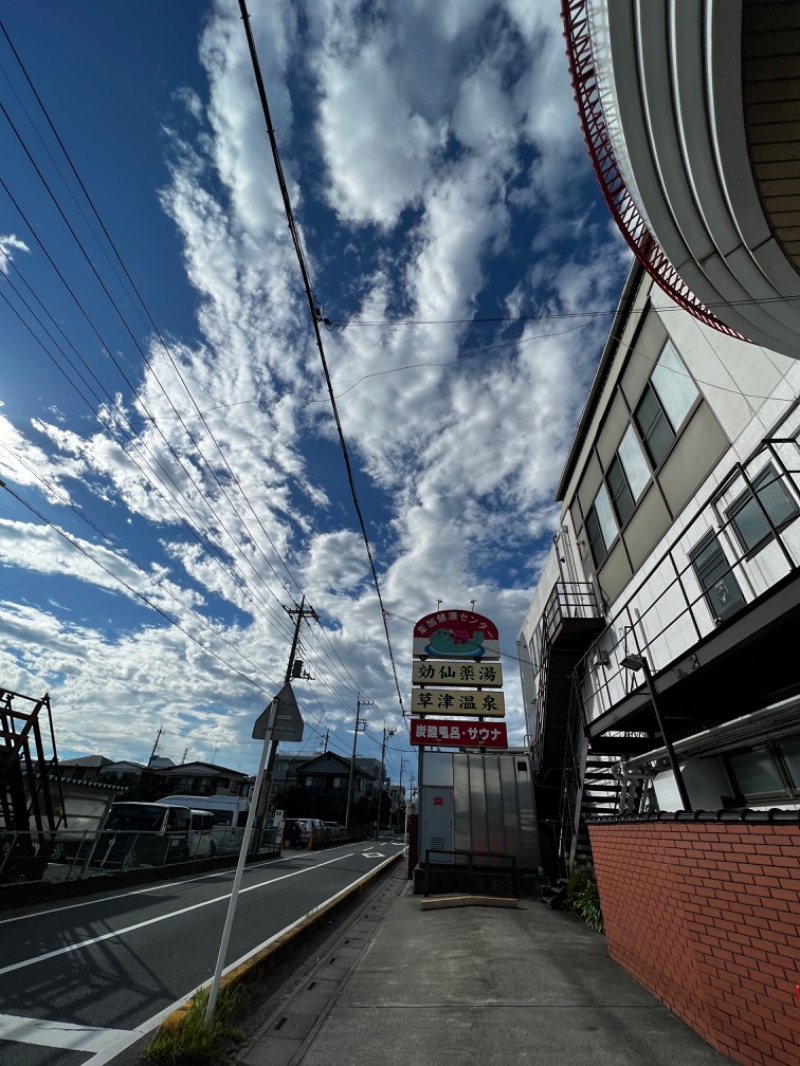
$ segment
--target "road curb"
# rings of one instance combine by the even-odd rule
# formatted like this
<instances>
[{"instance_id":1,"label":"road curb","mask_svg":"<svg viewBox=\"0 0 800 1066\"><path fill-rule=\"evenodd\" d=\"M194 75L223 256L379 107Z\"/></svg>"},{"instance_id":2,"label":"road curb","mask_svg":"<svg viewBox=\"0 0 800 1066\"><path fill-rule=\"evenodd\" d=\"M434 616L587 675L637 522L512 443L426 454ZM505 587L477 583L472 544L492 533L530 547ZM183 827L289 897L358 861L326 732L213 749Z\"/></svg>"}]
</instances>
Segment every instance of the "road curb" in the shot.
<instances>
[{"instance_id":1,"label":"road curb","mask_svg":"<svg viewBox=\"0 0 800 1066\"><path fill-rule=\"evenodd\" d=\"M293 926L282 933L233 969L223 974L220 984L221 989L240 982L261 980L275 969L287 954L326 917L351 900L354 895L362 892L365 887L403 858L402 849L325 903L311 910ZM181 1027L196 997L197 993L165 1017L156 1031L175 1032ZM200 987L204 989L210 985L210 981Z\"/></svg>"}]
</instances>

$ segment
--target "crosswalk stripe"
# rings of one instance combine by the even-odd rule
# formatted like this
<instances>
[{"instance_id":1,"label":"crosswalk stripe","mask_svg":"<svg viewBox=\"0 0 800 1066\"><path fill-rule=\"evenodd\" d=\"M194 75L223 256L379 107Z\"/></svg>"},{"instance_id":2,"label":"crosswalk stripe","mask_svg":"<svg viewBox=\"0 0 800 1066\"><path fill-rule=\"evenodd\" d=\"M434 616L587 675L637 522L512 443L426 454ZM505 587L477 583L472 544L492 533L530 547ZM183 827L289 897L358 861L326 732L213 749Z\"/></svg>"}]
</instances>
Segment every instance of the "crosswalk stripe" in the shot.
<instances>
[{"instance_id":1,"label":"crosswalk stripe","mask_svg":"<svg viewBox=\"0 0 800 1066\"><path fill-rule=\"evenodd\" d=\"M4 1040L57 1048L96 1053L102 1052L106 1047L119 1041L126 1036L128 1031L124 1030L101 1028L57 1021L0 1014L0 1040Z\"/></svg>"}]
</instances>

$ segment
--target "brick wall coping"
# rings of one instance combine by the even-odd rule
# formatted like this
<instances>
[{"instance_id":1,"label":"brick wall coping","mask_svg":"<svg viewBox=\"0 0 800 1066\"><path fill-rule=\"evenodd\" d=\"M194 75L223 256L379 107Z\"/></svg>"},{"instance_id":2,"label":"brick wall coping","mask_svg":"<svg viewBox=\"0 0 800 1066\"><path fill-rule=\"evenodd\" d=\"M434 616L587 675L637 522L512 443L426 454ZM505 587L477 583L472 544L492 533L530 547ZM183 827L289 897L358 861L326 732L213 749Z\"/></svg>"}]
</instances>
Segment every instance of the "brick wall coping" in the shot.
<instances>
[{"instance_id":1,"label":"brick wall coping","mask_svg":"<svg viewBox=\"0 0 800 1066\"><path fill-rule=\"evenodd\" d=\"M632 824L646 822L706 822L765 824L776 823L800 825L800 810L789 810L774 808L767 810L757 810L747 809L739 810L655 812L636 814L597 816L586 820L589 825L618 824Z\"/></svg>"}]
</instances>

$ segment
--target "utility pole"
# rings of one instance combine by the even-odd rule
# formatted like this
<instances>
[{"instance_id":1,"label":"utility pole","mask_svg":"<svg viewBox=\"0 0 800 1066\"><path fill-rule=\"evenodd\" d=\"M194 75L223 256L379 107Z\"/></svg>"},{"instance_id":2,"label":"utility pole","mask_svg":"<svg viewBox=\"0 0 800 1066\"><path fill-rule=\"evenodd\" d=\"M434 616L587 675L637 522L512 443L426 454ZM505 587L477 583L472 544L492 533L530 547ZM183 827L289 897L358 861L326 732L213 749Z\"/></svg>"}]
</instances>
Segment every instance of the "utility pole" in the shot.
<instances>
[{"instance_id":1,"label":"utility pole","mask_svg":"<svg viewBox=\"0 0 800 1066\"><path fill-rule=\"evenodd\" d=\"M271 796L275 762L277 757L278 741L272 739L265 775L264 784L257 799L258 807L256 814L256 831L253 835L253 852L257 851L261 840L264 817L268 809ZM313 608L305 606L305 596L302 595L300 607L291 608L284 605L285 612L296 621L284 680L287 684L294 676L299 676L295 671L295 659L299 637L300 628L304 619L309 616L319 623L319 618ZM302 662L299 668L302 672Z\"/></svg>"},{"instance_id":2,"label":"utility pole","mask_svg":"<svg viewBox=\"0 0 800 1066\"><path fill-rule=\"evenodd\" d=\"M329 741L329 730L326 729L324 741L324 749L323 754L327 754Z\"/></svg>"},{"instance_id":3,"label":"utility pole","mask_svg":"<svg viewBox=\"0 0 800 1066\"><path fill-rule=\"evenodd\" d=\"M164 731L162 727L158 728L157 736L148 760L148 767L152 762L152 761L155 756L158 746L161 737Z\"/></svg>"},{"instance_id":4,"label":"utility pole","mask_svg":"<svg viewBox=\"0 0 800 1066\"><path fill-rule=\"evenodd\" d=\"M380 836L380 827L381 805L383 788L384 772L385 750L388 737L395 735L396 729L387 729L384 725L383 730L383 738L381 750L381 767L379 783L379 789L376 838Z\"/></svg>"},{"instance_id":5,"label":"utility pole","mask_svg":"<svg viewBox=\"0 0 800 1066\"><path fill-rule=\"evenodd\" d=\"M348 796L345 823L345 829L349 831L352 805L355 774L357 743L358 736L360 729L360 712L362 706L374 706L373 702L369 700L360 698L360 693L357 698L357 711L354 732L354 738L348 789Z\"/></svg>"},{"instance_id":6,"label":"utility pole","mask_svg":"<svg viewBox=\"0 0 800 1066\"><path fill-rule=\"evenodd\" d=\"M400 766L397 801L397 810L396 829L398 833L399 831L401 800L403 795L402 788L404 765L404 758L401 754L400 761Z\"/></svg>"}]
</instances>

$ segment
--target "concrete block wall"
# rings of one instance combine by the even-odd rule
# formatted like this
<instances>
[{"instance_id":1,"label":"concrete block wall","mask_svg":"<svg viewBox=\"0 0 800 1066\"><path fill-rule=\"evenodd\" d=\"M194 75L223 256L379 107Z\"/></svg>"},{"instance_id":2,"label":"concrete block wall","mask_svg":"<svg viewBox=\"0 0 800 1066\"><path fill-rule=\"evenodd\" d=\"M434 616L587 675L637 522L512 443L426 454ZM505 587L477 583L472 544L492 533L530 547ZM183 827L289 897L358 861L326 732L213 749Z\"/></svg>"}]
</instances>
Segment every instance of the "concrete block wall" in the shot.
<instances>
[{"instance_id":1,"label":"concrete block wall","mask_svg":"<svg viewBox=\"0 0 800 1066\"><path fill-rule=\"evenodd\" d=\"M778 821L764 813L755 823L717 820L731 816L727 813L689 822L690 815L669 816L674 820L608 820L589 827L605 923L609 955L720 1052L744 1066L796 1066L800 1061L800 821L795 814L791 823Z\"/></svg>"}]
</instances>

